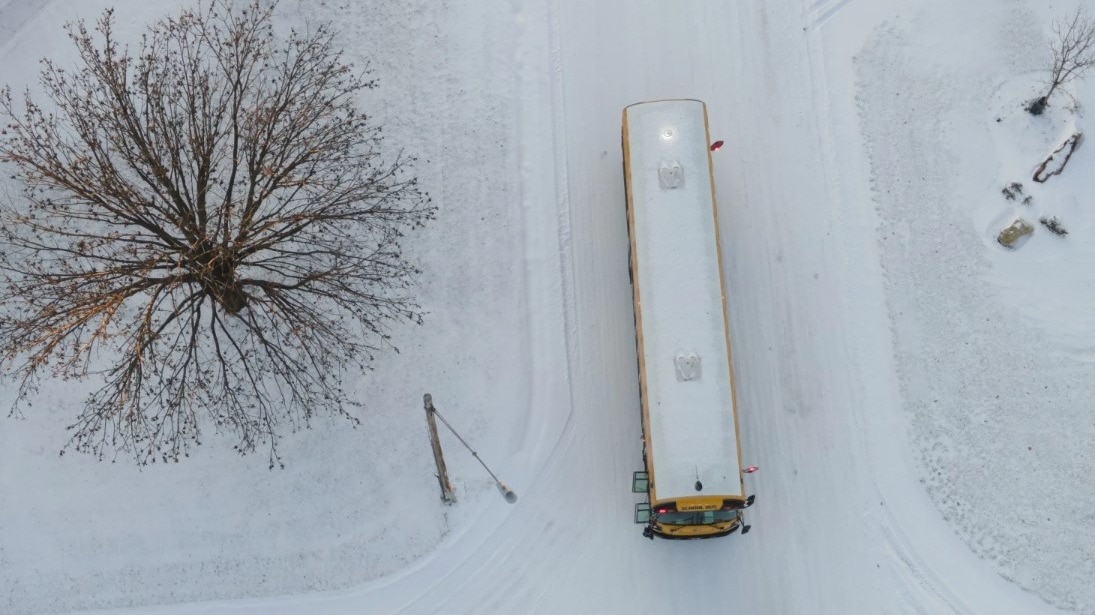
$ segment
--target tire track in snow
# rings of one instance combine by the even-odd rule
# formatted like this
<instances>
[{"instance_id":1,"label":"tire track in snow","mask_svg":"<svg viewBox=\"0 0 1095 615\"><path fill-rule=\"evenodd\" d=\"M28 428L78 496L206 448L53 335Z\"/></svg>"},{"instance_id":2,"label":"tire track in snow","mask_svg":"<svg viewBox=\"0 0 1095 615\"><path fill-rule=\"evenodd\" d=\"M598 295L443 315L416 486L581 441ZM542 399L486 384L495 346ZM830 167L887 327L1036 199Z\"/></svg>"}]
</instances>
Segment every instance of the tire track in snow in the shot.
<instances>
[{"instance_id":1,"label":"tire track in snow","mask_svg":"<svg viewBox=\"0 0 1095 615\"><path fill-rule=\"evenodd\" d=\"M815 0L808 6L808 29L812 30L816 30L820 28L833 18L849 5L854 0Z\"/></svg>"},{"instance_id":2,"label":"tire track in snow","mask_svg":"<svg viewBox=\"0 0 1095 615\"><path fill-rule=\"evenodd\" d=\"M929 567L924 566L911 543L890 511L889 506L884 506L884 512L875 520L884 540L883 546L892 557L903 564L905 574L901 579L906 585L898 591L910 611L919 615L941 615L945 613L956 615L970 615L971 613L937 577Z\"/></svg>"},{"instance_id":3,"label":"tire track in snow","mask_svg":"<svg viewBox=\"0 0 1095 615\"><path fill-rule=\"evenodd\" d=\"M899 585L898 592L906 609L918 615L935 615L939 614L968 615L968 611L945 583L938 578L933 569L924 565L913 543L909 540L884 497L879 492L877 496L881 501L881 513L868 512L863 519L881 535L883 551L889 555L890 566ZM816 149L820 154L821 170L828 202L841 203L844 199L839 153L841 149L833 135L833 114L826 70L826 46L820 35L820 28L850 5L853 0L815 0L810 7L810 25L806 37L808 51L806 69L810 84L813 133L816 137ZM867 477L873 489L878 490L878 466L871 454L871 434L861 410L852 410L852 418L867 464ZM840 245L848 242L842 235L852 232L841 224L835 224L834 230L839 236ZM846 308L842 311L847 314L852 312Z\"/></svg>"},{"instance_id":4,"label":"tire track in snow","mask_svg":"<svg viewBox=\"0 0 1095 615\"><path fill-rule=\"evenodd\" d=\"M52 0L8 0L5 4L0 5L0 42L0 53L5 51L14 44L16 35L22 30L29 20L39 14Z\"/></svg>"}]
</instances>

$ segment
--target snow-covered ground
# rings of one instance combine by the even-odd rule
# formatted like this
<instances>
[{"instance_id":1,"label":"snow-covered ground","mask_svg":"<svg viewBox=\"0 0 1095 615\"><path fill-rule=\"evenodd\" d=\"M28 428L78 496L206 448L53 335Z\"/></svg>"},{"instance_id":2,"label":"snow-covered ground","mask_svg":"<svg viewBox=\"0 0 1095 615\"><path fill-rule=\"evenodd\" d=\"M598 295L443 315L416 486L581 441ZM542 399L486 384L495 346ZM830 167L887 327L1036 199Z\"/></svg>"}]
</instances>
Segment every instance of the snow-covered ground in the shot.
<instances>
[{"instance_id":1,"label":"snow-covered ground","mask_svg":"<svg viewBox=\"0 0 1095 615\"><path fill-rule=\"evenodd\" d=\"M396 333L399 348L359 383L368 407L361 430L325 421L282 442L288 469L268 472L263 458L236 458L215 438L183 464L143 470L57 453L80 388L58 385L21 420L0 421L0 613L165 613L255 615L394 613L643 613L680 608L757 613L1095 613L1095 510L1092 400L1095 396L1095 292L1092 152L1081 146L1063 174L1039 185L1029 180L1036 163L1085 120L1058 98L1048 116L1034 119L1019 108L1037 89L1050 25L1079 3L1024 0L772 0L758 3L632 0L476 3L385 0L367 8L348 0L282 0L282 26L335 20L351 54L373 60L382 88L367 104L395 143L420 154L422 179L441 209L440 220L415 240L428 323ZM630 472L640 468L638 399L619 142L620 110L636 100L697 97L708 102L713 136L728 143L714 158L745 462L762 468L747 481L756 498L749 535L697 542L646 541L631 520ZM0 0L0 81L20 87L33 78L36 57L70 55L58 27L113 3L133 32L179 0ZM521 499L511 507L454 438L442 438L460 502L444 508L438 497L420 403L425 392ZM997 246L994 234L1017 214L1035 222L1036 233L1016 252ZM1000 189L1017 180L1033 202L1006 201ZM1056 215L1071 234L1056 238L1035 220ZM1081 104L1095 99L1090 82L1074 90Z\"/></svg>"}]
</instances>

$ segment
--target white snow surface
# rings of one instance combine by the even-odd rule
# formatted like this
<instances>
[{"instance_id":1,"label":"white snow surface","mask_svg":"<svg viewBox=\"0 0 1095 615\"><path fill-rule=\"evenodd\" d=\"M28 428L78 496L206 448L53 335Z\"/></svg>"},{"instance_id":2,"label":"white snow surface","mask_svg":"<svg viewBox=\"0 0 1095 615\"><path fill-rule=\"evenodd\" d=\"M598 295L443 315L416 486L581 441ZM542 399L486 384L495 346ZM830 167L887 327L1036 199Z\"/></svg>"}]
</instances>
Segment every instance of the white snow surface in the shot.
<instances>
[{"instance_id":1,"label":"white snow surface","mask_svg":"<svg viewBox=\"0 0 1095 615\"><path fill-rule=\"evenodd\" d=\"M261 456L239 459L215 433L185 463L143 469L57 453L87 384L56 383L20 418L0 420L0 613L122 613L267 615L393 613L649 613L680 609L767 614L1095 613L1095 453L1095 371L1093 151L1082 145L1063 174L1037 185L1032 169L1070 133L1084 128L1084 105L1095 99L1091 78L1053 100L1050 114L1034 119L1021 110L1043 79L1050 25L1078 5L1078 0L780 0L737 2L631 0L510 2L282 0L279 28L335 21L351 56L371 60L382 86L364 105L385 128L390 144L419 154L419 173L441 209L439 219L409 246L425 272L420 290L428 323L394 333L399 348L360 381L364 424L358 431L328 420L283 440L288 469L270 472ZM714 158L744 460L761 468L749 479L751 534L706 541L646 541L631 522L630 474L641 466L638 393L619 141L619 112L631 102L692 97L708 103L712 137L728 143ZM37 57L73 58L59 25L112 4L133 41L148 21L181 5L177 0L0 0L0 81L19 89L33 81ZM420 398L424 392L521 499L507 506L477 462L447 433L442 438L459 502L440 504ZM1035 223L1036 233L1017 251L997 246L995 233L1018 214ZM1001 189L1019 181L1032 203L1004 199ZM1059 238L1034 221L1057 216L1070 234Z\"/></svg>"},{"instance_id":2,"label":"white snow surface","mask_svg":"<svg viewBox=\"0 0 1095 615\"><path fill-rule=\"evenodd\" d=\"M697 100L647 102L629 106L624 116L631 187L632 241L637 305L636 326L641 340L650 447L646 454L653 466L651 494L658 500L707 495L743 496L727 335L720 274L705 107ZM697 356L698 376L686 380L677 376L676 357ZM662 166L680 170L674 184L663 187Z\"/></svg>"}]
</instances>

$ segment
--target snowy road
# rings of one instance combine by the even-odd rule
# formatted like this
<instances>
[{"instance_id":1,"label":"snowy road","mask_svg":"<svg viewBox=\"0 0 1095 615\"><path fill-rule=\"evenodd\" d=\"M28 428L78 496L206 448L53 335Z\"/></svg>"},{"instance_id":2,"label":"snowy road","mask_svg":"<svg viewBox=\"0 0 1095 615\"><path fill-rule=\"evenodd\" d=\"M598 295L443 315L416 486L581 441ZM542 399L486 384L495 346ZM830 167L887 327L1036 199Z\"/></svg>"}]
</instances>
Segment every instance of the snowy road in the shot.
<instances>
[{"instance_id":1,"label":"snowy road","mask_svg":"<svg viewBox=\"0 0 1095 615\"><path fill-rule=\"evenodd\" d=\"M829 88L830 79L851 84L855 35L883 9L847 3L783 0L750 6L694 0L674 3L612 1L593 3L560 2L514 15L521 28L518 70L522 91L522 174L529 219L530 305L550 306L560 270L564 308L556 313L542 307L529 318L543 326L532 353L538 360L530 424L519 459L532 463L546 453L512 512L495 506L423 562L389 579L340 595L198 608L201 613L301 613L318 604L329 613L352 613L363 604L376 613L658 612L683 605L719 613L729 604L752 613L920 613L1051 612L1041 602L1009 585L967 551L934 511L914 477L892 373L871 203L851 90ZM752 533L745 537L687 543L644 540L631 522L630 472L640 465L638 406L619 145L619 113L633 101L690 96L709 102L713 135L729 144L715 156L745 459L762 467L751 483L759 502L751 511ZM559 206L561 269L546 262L555 236L540 234L547 204ZM569 382L553 380L553 369L568 364ZM552 342L551 331L566 331L567 348ZM845 32L841 20L861 20Z\"/></svg>"},{"instance_id":2,"label":"snowy road","mask_svg":"<svg viewBox=\"0 0 1095 615\"><path fill-rule=\"evenodd\" d=\"M571 364L577 432L586 449L570 449L572 471L560 475L559 493L572 492L567 483L585 474L579 499L561 502L581 509L603 491L591 535L582 526L572 543L576 559L540 602L537 612L583 608L568 595L604 596L592 609L655 611L685 604L715 610L728 603L756 613L1003 612L1011 608L1034 613L1041 603L1012 588L964 550L920 493L910 468L894 452L904 450L900 409L888 370L887 322L873 246L872 208L855 128L854 102L848 90L829 91L829 78L851 83L851 56L825 56L827 50L849 42L840 21L877 18L883 7L858 7L848 2L781 2L748 6L735 3L560 3L564 114L576 328ZM753 534L716 544L648 544L632 537L638 530L617 525L629 513L628 475L639 463L630 296L625 275L626 251L617 142L619 109L633 101L693 96L709 103L713 137L727 140L716 161L745 460L763 468L752 480L759 501L752 511ZM860 21L851 32L869 32Z\"/></svg>"},{"instance_id":3,"label":"snowy road","mask_svg":"<svg viewBox=\"0 0 1095 615\"><path fill-rule=\"evenodd\" d=\"M1055 613L1040 600L1008 583L969 551L940 517L917 480L896 381L875 229L877 224L854 90L853 54L898 0L774 0L758 3L636 0L550 0L532 7L516 1L489 19L513 31L519 165L525 253L524 321L528 335L527 412L507 417L504 468L521 499L514 507L479 498L474 518L448 535L437 550L393 575L345 591L140 609L141 613L268 615L391 613L648 613L680 609L767 614L914 613L918 614ZM746 484L758 498L748 517L751 534L709 541L646 541L632 522L631 472L641 464L638 395L619 140L620 111L629 103L662 98L700 98L709 104L712 137L728 143L714 158L745 463L761 466Z\"/></svg>"}]
</instances>

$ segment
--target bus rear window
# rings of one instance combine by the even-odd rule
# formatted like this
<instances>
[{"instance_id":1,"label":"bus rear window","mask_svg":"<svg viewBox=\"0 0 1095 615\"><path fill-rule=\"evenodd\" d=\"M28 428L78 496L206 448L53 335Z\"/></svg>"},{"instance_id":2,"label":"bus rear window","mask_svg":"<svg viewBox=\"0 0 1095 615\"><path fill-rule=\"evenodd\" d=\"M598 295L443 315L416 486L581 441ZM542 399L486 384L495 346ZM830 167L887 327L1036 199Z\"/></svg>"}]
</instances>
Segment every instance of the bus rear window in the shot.
<instances>
[{"instance_id":1,"label":"bus rear window","mask_svg":"<svg viewBox=\"0 0 1095 615\"><path fill-rule=\"evenodd\" d=\"M656 515L656 521L663 524L680 525L704 525L730 521L736 519L739 511L730 509L719 510L698 512L680 512L676 511L668 512Z\"/></svg>"}]
</instances>

